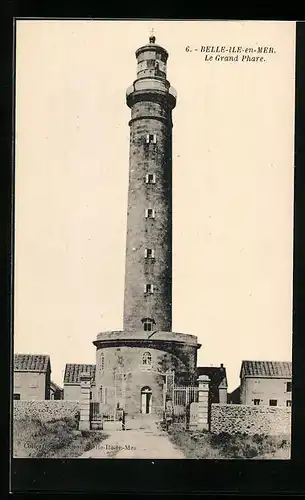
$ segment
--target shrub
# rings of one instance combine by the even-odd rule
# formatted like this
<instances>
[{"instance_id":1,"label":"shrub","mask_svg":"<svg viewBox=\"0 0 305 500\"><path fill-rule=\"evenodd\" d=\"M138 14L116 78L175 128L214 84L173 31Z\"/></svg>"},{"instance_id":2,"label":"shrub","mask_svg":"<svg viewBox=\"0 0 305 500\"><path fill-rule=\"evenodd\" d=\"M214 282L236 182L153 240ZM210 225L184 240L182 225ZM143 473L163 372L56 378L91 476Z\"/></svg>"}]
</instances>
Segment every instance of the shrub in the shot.
<instances>
[{"instance_id":1,"label":"shrub","mask_svg":"<svg viewBox=\"0 0 305 500\"><path fill-rule=\"evenodd\" d=\"M26 419L14 421L13 436L13 456L16 457L42 458L47 457L74 457L78 456L84 451L92 448L94 444L107 437L98 431L84 431L79 435L75 435L75 422L73 418L67 417L67 418L45 422L37 420L30 420Z\"/></svg>"},{"instance_id":2,"label":"shrub","mask_svg":"<svg viewBox=\"0 0 305 500\"><path fill-rule=\"evenodd\" d=\"M169 434L171 441L181 448L187 458L229 459L283 458L289 458L290 440L287 436L252 435L238 432L234 434L223 432L219 434L213 434L208 431L198 431L188 432L174 425Z\"/></svg>"}]
</instances>

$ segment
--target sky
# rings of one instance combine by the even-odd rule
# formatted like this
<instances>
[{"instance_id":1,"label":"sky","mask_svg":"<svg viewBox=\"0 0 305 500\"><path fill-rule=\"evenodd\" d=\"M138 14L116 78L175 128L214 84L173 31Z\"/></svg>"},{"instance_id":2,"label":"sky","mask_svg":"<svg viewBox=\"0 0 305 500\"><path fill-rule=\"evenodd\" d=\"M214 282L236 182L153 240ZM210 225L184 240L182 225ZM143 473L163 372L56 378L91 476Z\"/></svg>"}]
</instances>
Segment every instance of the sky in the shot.
<instances>
[{"instance_id":1,"label":"sky","mask_svg":"<svg viewBox=\"0 0 305 500\"><path fill-rule=\"evenodd\" d=\"M95 349L92 343L100 331L123 329L124 272L126 231L130 109L126 106L125 93L136 77L136 49L148 42L149 31L154 28L157 43L169 50L168 77L178 96L173 119L173 331L196 335L202 346L198 353L198 365L226 366L230 392L238 386L242 359L263 360L291 360L292 330L292 298L295 26L295 22L171 21L37 21L17 21L16 41L15 228L14 352L50 354L53 380L62 386L65 363L95 363ZM216 45L251 47L272 46L275 52L264 55L264 62L207 61L200 47ZM187 46L200 50L186 51Z\"/></svg>"}]
</instances>

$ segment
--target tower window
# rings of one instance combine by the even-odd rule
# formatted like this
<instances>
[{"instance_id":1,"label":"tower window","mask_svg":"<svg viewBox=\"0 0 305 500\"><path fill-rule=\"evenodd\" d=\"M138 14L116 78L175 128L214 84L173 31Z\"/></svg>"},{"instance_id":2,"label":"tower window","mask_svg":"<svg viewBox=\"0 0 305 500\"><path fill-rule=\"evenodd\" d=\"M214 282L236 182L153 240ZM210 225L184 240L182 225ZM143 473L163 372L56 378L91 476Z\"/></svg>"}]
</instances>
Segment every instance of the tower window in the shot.
<instances>
[{"instance_id":1,"label":"tower window","mask_svg":"<svg viewBox=\"0 0 305 500\"><path fill-rule=\"evenodd\" d=\"M147 174L146 175L146 183L149 184L155 184L156 180L156 178L155 174L149 174L151 173Z\"/></svg>"},{"instance_id":2,"label":"tower window","mask_svg":"<svg viewBox=\"0 0 305 500\"><path fill-rule=\"evenodd\" d=\"M100 368L102 372L104 369L104 354L102 351L100 359Z\"/></svg>"},{"instance_id":3,"label":"tower window","mask_svg":"<svg viewBox=\"0 0 305 500\"><path fill-rule=\"evenodd\" d=\"M149 209L146 209L145 213L145 217L148 218L155 218L155 210L151 208L147 208Z\"/></svg>"},{"instance_id":4,"label":"tower window","mask_svg":"<svg viewBox=\"0 0 305 500\"><path fill-rule=\"evenodd\" d=\"M149 318L144 318L140 321L142 321L144 329L144 331L152 331L153 329L153 325L155 325L155 321L153 319Z\"/></svg>"},{"instance_id":5,"label":"tower window","mask_svg":"<svg viewBox=\"0 0 305 500\"><path fill-rule=\"evenodd\" d=\"M273 399L270 399L269 401L269 405L272 406L277 406L277 400Z\"/></svg>"},{"instance_id":6,"label":"tower window","mask_svg":"<svg viewBox=\"0 0 305 500\"><path fill-rule=\"evenodd\" d=\"M149 294L153 294L153 285L151 284L146 284L144 288L144 293Z\"/></svg>"},{"instance_id":7,"label":"tower window","mask_svg":"<svg viewBox=\"0 0 305 500\"><path fill-rule=\"evenodd\" d=\"M154 68L155 64L155 59L151 59L147 60L147 68Z\"/></svg>"},{"instance_id":8,"label":"tower window","mask_svg":"<svg viewBox=\"0 0 305 500\"><path fill-rule=\"evenodd\" d=\"M287 407L291 407L291 400L287 400L286 403L286 405Z\"/></svg>"},{"instance_id":9,"label":"tower window","mask_svg":"<svg viewBox=\"0 0 305 500\"><path fill-rule=\"evenodd\" d=\"M151 353L149 352L145 352L143 355L142 360L142 364L145 365L151 365L152 361L151 357Z\"/></svg>"},{"instance_id":10,"label":"tower window","mask_svg":"<svg viewBox=\"0 0 305 500\"><path fill-rule=\"evenodd\" d=\"M255 399L253 400L254 404L255 405L259 405L260 403L260 399Z\"/></svg>"},{"instance_id":11,"label":"tower window","mask_svg":"<svg viewBox=\"0 0 305 500\"><path fill-rule=\"evenodd\" d=\"M154 258L154 249L146 248L145 251L145 258Z\"/></svg>"},{"instance_id":12,"label":"tower window","mask_svg":"<svg viewBox=\"0 0 305 500\"><path fill-rule=\"evenodd\" d=\"M152 143L156 144L156 134L147 134L146 137L146 141L147 145L148 143Z\"/></svg>"},{"instance_id":13,"label":"tower window","mask_svg":"<svg viewBox=\"0 0 305 500\"><path fill-rule=\"evenodd\" d=\"M286 382L286 392L291 392L292 390L292 383L290 382Z\"/></svg>"}]
</instances>

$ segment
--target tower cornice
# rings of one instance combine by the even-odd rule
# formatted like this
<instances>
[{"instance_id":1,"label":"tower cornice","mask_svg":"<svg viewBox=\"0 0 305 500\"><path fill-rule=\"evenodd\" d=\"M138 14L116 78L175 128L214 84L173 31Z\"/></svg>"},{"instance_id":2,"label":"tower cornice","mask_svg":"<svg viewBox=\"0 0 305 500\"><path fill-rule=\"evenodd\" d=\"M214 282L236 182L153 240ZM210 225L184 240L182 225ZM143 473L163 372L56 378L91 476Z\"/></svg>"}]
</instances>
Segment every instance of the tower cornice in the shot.
<instances>
[{"instance_id":1,"label":"tower cornice","mask_svg":"<svg viewBox=\"0 0 305 500\"><path fill-rule=\"evenodd\" d=\"M128 123L129 127L130 126L136 121L144 119L153 119L161 122L167 125L173 126L173 123L171 118L167 118L155 115L143 115L131 119Z\"/></svg>"},{"instance_id":2,"label":"tower cornice","mask_svg":"<svg viewBox=\"0 0 305 500\"><path fill-rule=\"evenodd\" d=\"M132 92L126 94L126 101L127 105L131 108L135 103L143 101L147 101L161 103L167 102L171 110L176 106L176 98L174 94L170 92L170 88L168 91L164 91L155 89L145 89L141 90L136 90Z\"/></svg>"}]
</instances>

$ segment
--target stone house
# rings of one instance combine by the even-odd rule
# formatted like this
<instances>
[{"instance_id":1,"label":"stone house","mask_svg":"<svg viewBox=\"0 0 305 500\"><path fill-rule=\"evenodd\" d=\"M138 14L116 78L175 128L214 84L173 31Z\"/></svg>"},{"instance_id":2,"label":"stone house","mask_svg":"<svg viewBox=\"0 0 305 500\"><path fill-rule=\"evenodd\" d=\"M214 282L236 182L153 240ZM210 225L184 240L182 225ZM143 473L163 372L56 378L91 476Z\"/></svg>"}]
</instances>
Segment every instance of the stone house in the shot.
<instances>
[{"instance_id":1,"label":"stone house","mask_svg":"<svg viewBox=\"0 0 305 500\"><path fill-rule=\"evenodd\" d=\"M14 354L14 382L13 399L18 400L46 400L50 399L51 365L49 355L18 354Z\"/></svg>"},{"instance_id":2,"label":"stone house","mask_svg":"<svg viewBox=\"0 0 305 500\"><path fill-rule=\"evenodd\" d=\"M63 397L64 400L79 401L80 399L80 377L81 373L88 373L91 378L91 384L93 395L92 393L91 398L95 399L95 374L96 368L95 364L66 364L64 376L64 380Z\"/></svg>"},{"instance_id":3,"label":"stone house","mask_svg":"<svg viewBox=\"0 0 305 500\"><path fill-rule=\"evenodd\" d=\"M232 391L232 392L228 394L228 403L233 404L240 404L240 386L237 387L237 388Z\"/></svg>"},{"instance_id":4,"label":"stone house","mask_svg":"<svg viewBox=\"0 0 305 500\"><path fill-rule=\"evenodd\" d=\"M292 362L268 361L243 361L241 366L240 377L240 403L248 405L256 405L285 406L290 407L292 403Z\"/></svg>"},{"instance_id":5,"label":"stone house","mask_svg":"<svg viewBox=\"0 0 305 500\"><path fill-rule=\"evenodd\" d=\"M221 363L220 367L197 367L197 376L203 375L207 375L210 379L209 390L209 395L210 403L214 403L227 404L227 389L228 385L227 381L226 368Z\"/></svg>"},{"instance_id":6,"label":"stone house","mask_svg":"<svg viewBox=\"0 0 305 500\"><path fill-rule=\"evenodd\" d=\"M50 384L50 399L53 400L59 400L63 399L63 389L55 383L51 381Z\"/></svg>"}]
</instances>

